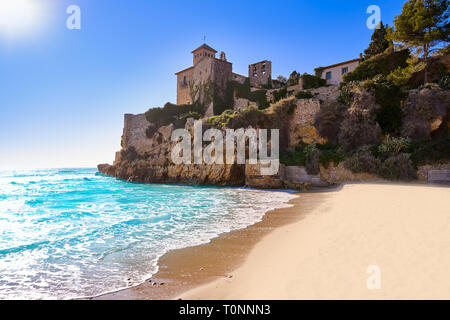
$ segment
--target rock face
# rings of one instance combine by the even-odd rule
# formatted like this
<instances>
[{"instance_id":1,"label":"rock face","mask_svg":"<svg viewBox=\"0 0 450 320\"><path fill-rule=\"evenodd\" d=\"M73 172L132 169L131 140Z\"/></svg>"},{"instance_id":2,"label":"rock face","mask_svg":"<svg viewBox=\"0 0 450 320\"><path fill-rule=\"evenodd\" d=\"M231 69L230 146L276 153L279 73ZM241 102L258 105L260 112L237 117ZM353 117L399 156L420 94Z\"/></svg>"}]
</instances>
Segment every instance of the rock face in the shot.
<instances>
[{"instance_id":1,"label":"rock face","mask_svg":"<svg viewBox=\"0 0 450 320\"><path fill-rule=\"evenodd\" d=\"M98 165L98 170L105 174L129 181L149 183L164 183L185 184L216 185L241 186L245 184L245 165L171 165L167 166L159 165L152 165L150 162L143 160L131 162L123 161L113 165L104 164Z\"/></svg>"},{"instance_id":2,"label":"rock face","mask_svg":"<svg viewBox=\"0 0 450 320\"><path fill-rule=\"evenodd\" d=\"M296 148L294 147L301 141L307 144L316 143L324 143L327 141L320 136L317 130L313 125L315 116L320 109L320 101L317 99L301 99L296 101L296 107L294 110L293 114L288 123L289 141L288 145L290 149Z\"/></svg>"},{"instance_id":3,"label":"rock face","mask_svg":"<svg viewBox=\"0 0 450 320\"><path fill-rule=\"evenodd\" d=\"M278 174L271 176L261 175L261 165L252 165L248 164L242 165L234 164L230 165L182 164L175 165L171 160L171 153L176 143L171 141L172 133L175 129L173 124L156 129L147 120L144 114L132 115L128 113L125 117L124 130L122 140L122 150L116 154L116 159L112 165L102 164L98 166L98 170L105 174L129 181L152 183L170 183L216 185L241 186L245 185L258 188L281 188L288 187L303 188L310 183L306 181L291 181L286 175L282 178L284 167L280 166ZM308 143L324 141L313 126L314 115L320 108L320 103L318 99L303 99L295 101L295 108L289 116L286 128L279 128L290 133L280 140L280 145L292 147L301 139ZM186 121L185 129L192 133L194 118ZM202 128L206 129L210 126L205 120ZM241 101L244 107L249 101Z\"/></svg>"},{"instance_id":4,"label":"rock face","mask_svg":"<svg viewBox=\"0 0 450 320\"><path fill-rule=\"evenodd\" d=\"M427 139L427 138L439 136L446 129L449 118L448 114L450 109L450 91L440 89L437 85L425 88L412 90L409 94L404 107L406 116L403 123L402 131L403 135L407 136L415 140Z\"/></svg>"}]
</instances>

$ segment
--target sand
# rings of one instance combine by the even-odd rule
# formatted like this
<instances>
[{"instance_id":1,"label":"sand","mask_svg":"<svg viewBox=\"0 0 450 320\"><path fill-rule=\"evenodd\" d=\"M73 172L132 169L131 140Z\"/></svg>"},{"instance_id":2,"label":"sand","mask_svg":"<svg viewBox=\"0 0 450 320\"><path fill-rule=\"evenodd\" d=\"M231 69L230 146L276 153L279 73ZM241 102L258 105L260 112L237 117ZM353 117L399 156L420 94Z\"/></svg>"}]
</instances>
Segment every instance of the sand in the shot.
<instances>
[{"instance_id":1,"label":"sand","mask_svg":"<svg viewBox=\"0 0 450 320\"><path fill-rule=\"evenodd\" d=\"M344 186L339 192L327 192L320 205L308 210L299 209L302 198L294 200L295 206L284 213L298 216L290 222L272 229L250 246L239 267L227 274L217 275L207 283L196 287L174 297L185 299L450 299L450 188L408 185L352 184ZM224 255L222 261L229 259Z\"/></svg>"}]
</instances>

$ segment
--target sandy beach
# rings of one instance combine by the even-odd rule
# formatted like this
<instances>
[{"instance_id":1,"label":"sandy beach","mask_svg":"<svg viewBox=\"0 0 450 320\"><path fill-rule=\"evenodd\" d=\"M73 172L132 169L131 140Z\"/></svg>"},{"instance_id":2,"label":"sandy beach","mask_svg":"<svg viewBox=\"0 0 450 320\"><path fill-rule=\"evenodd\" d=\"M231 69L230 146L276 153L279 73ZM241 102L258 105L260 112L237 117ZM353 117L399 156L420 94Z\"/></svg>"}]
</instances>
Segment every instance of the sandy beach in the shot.
<instances>
[{"instance_id":1,"label":"sandy beach","mask_svg":"<svg viewBox=\"0 0 450 320\"><path fill-rule=\"evenodd\" d=\"M300 193L298 198L291 201L292 207L268 212L260 222L245 229L226 233L204 245L171 251L159 259L159 272L144 284L128 289L100 296L95 299L450 299L450 211L448 207L450 188L418 185L372 184L348 184L337 190L326 189L321 192ZM379 287L368 289L367 281L377 275ZM370 266L377 268L379 275L374 273Z\"/></svg>"},{"instance_id":2,"label":"sandy beach","mask_svg":"<svg viewBox=\"0 0 450 320\"><path fill-rule=\"evenodd\" d=\"M274 229L255 244L242 264L227 277L222 276L211 282L181 294L176 298L189 299L450 299L450 212L448 204L450 197L450 188L410 185L354 184L343 186L342 190L328 193L319 206L303 214L302 218L294 222ZM369 265L379 269L379 287L368 289L367 280L375 274L367 272ZM287 210L296 211L303 198L298 198L294 207Z\"/></svg>"}]
</instances>

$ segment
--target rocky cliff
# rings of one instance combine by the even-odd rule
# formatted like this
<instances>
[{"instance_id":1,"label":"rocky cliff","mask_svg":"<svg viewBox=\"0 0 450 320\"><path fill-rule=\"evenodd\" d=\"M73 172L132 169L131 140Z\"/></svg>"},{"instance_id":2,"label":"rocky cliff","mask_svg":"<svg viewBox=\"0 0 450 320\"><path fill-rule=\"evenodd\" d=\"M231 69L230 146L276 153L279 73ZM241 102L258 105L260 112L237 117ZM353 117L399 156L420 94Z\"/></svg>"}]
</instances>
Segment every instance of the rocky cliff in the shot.
<instances>
[{"instance_id":1,"label":"rocky cliff","mask_svg":"<svg viewBox=\"0 0 450 320\"><path fill-rule=\"evenodd\" d=\"M210 165L202 164L173 164L170 155L175 143L171 141L172 133L175 129L174 124L162 127L153 132L147 128L151 127L144 114L132 115L126 113L122 141L122 150L116 153L116 159L112 165L102 164L98 166L98 170L102 173L129 181L153 183L171 183L217 185L241 186L245 185L264 188L280 188L285 186L279 175L271 176L260 176L260 165L240 164L224 165L214 164ZM287 99L284 103L289 105L292 110L284 115L282 121L273 109L261 112L260 116L265 119L263 123L276 126L271 119L277 119L282 122L282 127L281 144L286 148L293 148L303 137L306 142L323 141L313 126L314 116L320 107L319 99L296 99L292 97ZM194 119L188 119L184 128L192 132ZM211 127L211 122L204 118L203 125L205 129ZM244 124L246 128L253 125Z\"/></svg>"}]
</instances>

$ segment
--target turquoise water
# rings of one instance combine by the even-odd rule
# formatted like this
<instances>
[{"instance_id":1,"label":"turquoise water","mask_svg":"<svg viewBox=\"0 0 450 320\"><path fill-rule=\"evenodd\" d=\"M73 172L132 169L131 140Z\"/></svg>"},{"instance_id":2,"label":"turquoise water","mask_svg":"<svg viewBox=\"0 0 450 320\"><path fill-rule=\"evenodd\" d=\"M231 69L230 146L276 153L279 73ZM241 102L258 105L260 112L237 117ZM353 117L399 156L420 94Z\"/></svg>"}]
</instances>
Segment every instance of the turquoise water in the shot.
<instances>
[{"instance_id":1,"label":"turquoise water","mask_svg":"<svg viewBox=\"0 0 450 320\"><path fill-rule=\"evenodd\" d=\"M46 170L0 172L0 299L64 299L97 295L141 283L157 271L157 259L169 250L205 243L221 233L245 227L259 221L265 212L273 208L287 207L287 201L295 197L287 193L262 191L239 188L229 188L163 185L130 183L101 175L94 169L56 169Z\"/></svg>"}]
</instances>

